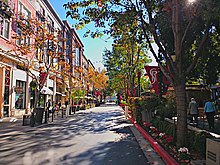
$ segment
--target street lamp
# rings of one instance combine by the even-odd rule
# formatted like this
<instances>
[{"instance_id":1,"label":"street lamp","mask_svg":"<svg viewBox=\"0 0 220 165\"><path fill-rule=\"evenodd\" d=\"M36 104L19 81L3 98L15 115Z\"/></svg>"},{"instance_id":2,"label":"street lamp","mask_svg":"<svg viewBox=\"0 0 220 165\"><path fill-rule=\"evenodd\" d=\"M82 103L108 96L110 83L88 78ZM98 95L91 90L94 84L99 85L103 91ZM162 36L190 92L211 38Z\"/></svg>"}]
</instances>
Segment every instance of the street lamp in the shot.
<instances>
[{"instance_id":1,"label":"street lamp","mask_svg":"<svg viewBox=\"0 0 220 165\"><path fill-rule=\"evenodd\" d=\"M140 98L140 89L141 91L140 82L141 74L142 74L140 70L139 69L137 73L138 79L138 95Z\"/></svg>"},{"instance_id":2,"label":"street lamp","mask_svg":"<svg viewBox=\"0 0 220 165\"><path fill-rule=\"evenodd\" d=\"M173 62L176 62L176 56L175 52L174 52L170 54L170 56Z\"/></svg>"},{"instance_id":3,"label":"street lamp","mask_svg":"<svg viewBox=\"0 0 220 165\"><path fill-rule=\"evenodd\" d=\"M191 4L195 3L197 1L195 0L188 0L188 3Z\"/></svg>"}]
</instances>

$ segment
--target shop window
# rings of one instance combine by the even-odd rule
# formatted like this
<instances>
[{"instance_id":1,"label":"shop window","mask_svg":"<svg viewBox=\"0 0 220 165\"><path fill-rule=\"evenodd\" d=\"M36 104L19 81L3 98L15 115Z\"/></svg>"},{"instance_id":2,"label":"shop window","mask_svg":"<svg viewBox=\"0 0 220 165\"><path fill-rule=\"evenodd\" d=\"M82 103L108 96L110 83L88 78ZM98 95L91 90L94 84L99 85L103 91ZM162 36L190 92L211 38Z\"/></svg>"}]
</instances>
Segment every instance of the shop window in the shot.
<instances>
[{"instance_id":1,"label":"shop window","mask_svg":"<svg viewBox=\"0 0 220 165\"><path fill-rule=\"evenodd\" d=\"M25 104L26 92L25 90L26 82L17 80L16 82L15 93L16 93L15 100L15 108L18 109L25 109Z\"/></svg>"}]
</instances>

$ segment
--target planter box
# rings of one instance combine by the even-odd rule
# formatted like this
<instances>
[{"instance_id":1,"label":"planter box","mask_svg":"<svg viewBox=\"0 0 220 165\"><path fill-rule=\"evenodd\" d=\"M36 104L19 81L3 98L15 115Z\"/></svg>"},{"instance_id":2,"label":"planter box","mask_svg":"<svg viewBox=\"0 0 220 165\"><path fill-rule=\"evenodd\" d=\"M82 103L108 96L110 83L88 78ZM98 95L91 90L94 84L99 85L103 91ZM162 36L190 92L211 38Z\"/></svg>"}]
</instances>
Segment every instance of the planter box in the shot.
<instances>
[{"instance_id":1,"label":"planter box","mask_svg":"<svg viewBox=\"0 0 220 165\"><path fill-rule=\"evenodd\" d=\"M206 142L206 164L209 165L220 165L220 139L208 139L207 137Z\"/></svg>"}]
</instances>

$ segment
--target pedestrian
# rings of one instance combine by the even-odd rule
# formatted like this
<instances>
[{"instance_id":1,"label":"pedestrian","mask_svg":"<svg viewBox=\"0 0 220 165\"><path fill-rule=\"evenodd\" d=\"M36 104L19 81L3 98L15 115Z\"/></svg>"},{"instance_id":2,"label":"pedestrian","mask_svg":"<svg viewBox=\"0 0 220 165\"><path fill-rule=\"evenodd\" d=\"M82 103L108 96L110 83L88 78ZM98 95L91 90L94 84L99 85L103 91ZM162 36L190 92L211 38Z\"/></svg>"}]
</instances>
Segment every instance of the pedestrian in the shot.
<instances>
[{"instance_id":1,"label":"pedestrian","mask_svg":"<svg viewBox=\"0 0 220 165\"><path fill-rule=\"evenodd\" d=\"M209 129L213 129L214 127L214 119L216 108L214 104L211 99L206 102L204 107L204 111L206 115L207 120L209 125Z\"/></svg>"},{"instance_id":2,"label":"pedestrian","mask_svg":"<svg viewBox=\"0 0 220 165\"><path fill-rule=\"evenodd\" d=\"M49 117L49 113L51 110L51 108L52 104L50 98L46 104L46 109L48 113L48 117Z\"/></svg>"},{"instance_id":3,"label":"pedestrian","mask_svg":"<svg viewBox=\"0 0 220 165\"><path fill-rule=\"evenodd\" d=\"M188 115L190 115L190 123L194 123L193 124L195 123L196 127L198 124L198 116L199 112L198 109L198 105L196 101L195 102L195 98L191 98L191 100L189 104Z\"/></svg>"},{"instance_id":4,"label":"pedestrian","mask_svg":"<svg viewBox=\"0 0 220 165\"><path fill-rule=\"evenodd\" d=\"M61 109L61 105L62 107L61 99L58 104L59 109Z\"/></svg>"},{"instance_id":5,"label":"pedestrian","mask_svg":"<svg viewBox=\"0 0 220 165\"><path fill-rule=\"evenodd\" d=\"M52 111L52 123L53 121L55 112L57 111L57 106L58 108L57 104L54 104Z\"/></svg>"},{"instance_id":6,"label":"pedestrian","mask_svg":"<svg viewBox=\"0 0 220 165\"><path fill-rule=\"evenodd\" d=\"M68 117L69 113L69 101L67 99L65 102L66 113L66 117Z\"/></svg>"},{"instance_id":7,"label":"pedestrian","mask_svg":"<svg viewBox=\"0 0 220 165\"><path fill-rule=\"evenodd\" d=\"M77 103L75 101L73 107L74 115L76 113L77 105Z\"/></svg>"}]
</instances>

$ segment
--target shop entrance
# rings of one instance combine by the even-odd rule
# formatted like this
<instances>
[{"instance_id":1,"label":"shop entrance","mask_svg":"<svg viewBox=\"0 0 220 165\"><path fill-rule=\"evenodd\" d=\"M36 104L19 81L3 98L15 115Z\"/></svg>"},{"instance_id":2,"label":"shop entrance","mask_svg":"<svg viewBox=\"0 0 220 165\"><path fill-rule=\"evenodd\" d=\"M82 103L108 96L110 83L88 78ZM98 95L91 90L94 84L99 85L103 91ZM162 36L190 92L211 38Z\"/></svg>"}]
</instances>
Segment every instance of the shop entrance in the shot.
<instances>
[{"instance_id":1,"label":"shop entrance","mask_svg":"<svg viewBox=\"0 0 220 165\"><path fill-rule=\"evenodd\" d=\"M5 70L5 80L4 95L4 100L3 113L3 117L9 117L9 104L10 88L10 68L7 67Z\"/></svg>"}]
</instances>

